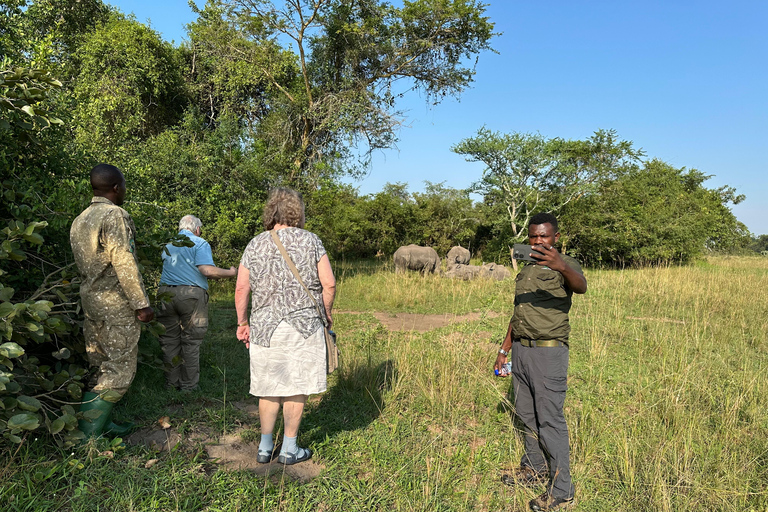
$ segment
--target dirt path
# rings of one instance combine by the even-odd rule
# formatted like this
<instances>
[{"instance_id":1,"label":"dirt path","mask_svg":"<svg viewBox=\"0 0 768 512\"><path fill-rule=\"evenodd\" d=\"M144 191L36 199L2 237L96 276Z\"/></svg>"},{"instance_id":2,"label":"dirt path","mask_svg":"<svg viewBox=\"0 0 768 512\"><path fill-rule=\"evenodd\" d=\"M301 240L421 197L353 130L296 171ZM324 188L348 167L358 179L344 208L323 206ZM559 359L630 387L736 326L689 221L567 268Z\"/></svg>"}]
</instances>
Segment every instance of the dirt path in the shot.
<instances>
[{"instance_id":1,"label":"dirt path","mask_svg":"<svg viewBox=\"0 0 768 512\"><path fill-rule=\"evenodd\" d=\"M479 313L475 312L462 315L444 314L426 314L398 313L394 314L377 312L372 313L375 318L386 328L390 331L411 331L424 332L438 328L466 321L475 321L480 319L484 316L488 318L495 318L501 315L499 313L490 311L485 313ZM335 313L344 314L351 314L355 315L364 314L364 312L350 311L338 311Z\"/></svg>"}]
</instances>

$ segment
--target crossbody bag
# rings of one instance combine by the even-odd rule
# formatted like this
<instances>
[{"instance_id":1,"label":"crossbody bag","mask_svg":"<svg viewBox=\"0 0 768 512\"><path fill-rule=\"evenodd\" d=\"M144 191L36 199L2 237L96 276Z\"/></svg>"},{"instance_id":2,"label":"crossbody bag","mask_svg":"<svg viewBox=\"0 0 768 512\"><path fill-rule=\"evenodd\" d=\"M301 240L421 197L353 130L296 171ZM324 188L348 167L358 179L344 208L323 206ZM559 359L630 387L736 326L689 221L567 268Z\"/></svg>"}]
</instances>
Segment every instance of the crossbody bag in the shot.
<instances>
[{"instance_id":1,"label":"crossbody bag","mask_svg":"<svg viewBox=\"0 0 768 512\"><path fill-rule=\"evenodd\" d=\"M314 304L323 325L326 344L326 351L327 373L329 374L338 368L340 361L340 353L337 346L335 333L327 328L325 318L320 309L319 305L306 286L300 276L298 270L288 254L284 246L277 235L274 229L269 231L272 238L296 279L303 287Z\"/></svg>"}]
</instances>

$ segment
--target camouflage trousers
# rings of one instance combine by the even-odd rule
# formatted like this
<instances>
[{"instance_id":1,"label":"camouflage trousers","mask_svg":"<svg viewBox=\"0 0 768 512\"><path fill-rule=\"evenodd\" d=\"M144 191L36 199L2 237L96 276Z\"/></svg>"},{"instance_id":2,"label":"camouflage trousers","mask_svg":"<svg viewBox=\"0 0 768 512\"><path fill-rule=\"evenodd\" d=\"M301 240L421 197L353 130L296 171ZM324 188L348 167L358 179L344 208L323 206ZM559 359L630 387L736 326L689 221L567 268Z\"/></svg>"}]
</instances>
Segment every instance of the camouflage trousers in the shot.
<instances>
[{"instance_id":1,"label":"camouflage trousers","mask_svg":"<svg viewBox=\"0 0 768 512\"><path fill-rule=\"evenodd\" d=\"M136 373L138 345L141 329L141 324L137 319L126 325L117 325L104 321L96 321L86 318L84 322L84 333L86 344L87 356L90 364L98 368L92 380L96 382L92 387L93 392L101 392L110 390L122 396L126 393Z\"/></svg>"},{"instance_id":2,"label":"camouflage trousers","mask_svg":"<svg viewBox=\"0 0 768 512\"><path fill-rule=\"evenodd\" d=\"M159 339L163 354L166 382L166 386L186 390L197 388L199 380L199 360L200 348L208 327L208 292L202 288L195 286L169 286L161 285L158 293L174 293L172 301L159 307L157 319L167 330Z\"/></svg>"}]
</instances>

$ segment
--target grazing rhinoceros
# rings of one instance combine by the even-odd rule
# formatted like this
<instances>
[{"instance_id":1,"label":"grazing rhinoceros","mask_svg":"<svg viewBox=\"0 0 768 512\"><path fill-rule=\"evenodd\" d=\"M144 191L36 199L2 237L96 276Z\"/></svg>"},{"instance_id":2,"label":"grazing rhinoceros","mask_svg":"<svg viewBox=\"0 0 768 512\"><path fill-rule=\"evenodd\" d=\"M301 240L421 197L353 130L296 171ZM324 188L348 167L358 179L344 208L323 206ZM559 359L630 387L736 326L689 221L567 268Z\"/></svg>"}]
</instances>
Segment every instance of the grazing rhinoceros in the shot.
<instances>
[{"instance_id":1,"label":"grazing rhinoceros","mask_svg":"<svg viewBox=\"0 0 768 512\"><path fill-rule=\"evenodd\" d=\"M481 267L477 266L457 263L445 273L445 276L454 279L471 280L475 278L480 274Z\"/></svg>"},{"instance_id":2,"label":"grazing rhinoceros","mask_svg":"<svg viewBox=\"0 0 768 512\"><path fill-rule=\"evenodd\" d=\"M505 279L511 276L511 272L505 266L492 263L486 263L481 267L480 272L480 277L491 278L500 281Z\"/></svg>"},{"instance_id":3,"label":"grazing rhinoceros","mask_svg":"<svg viewBox=\"0 0 768 512\"><path fill-rule=\"evenodd\" d=\"M470 261L470 254L469 250L464 248L460 246L453 246L449 251L446 257L447 265L447 269L450 270L456 265L459 264L467 265Z\"/></svg>"},{"instance_id":4,"label":"grazing rhinoceros","mask_svg":"<svg viewBox=\"0 0 768 512\"><path fill-rule=\"evenodd\" d=\"M430 273L440 273L440 267L441 261L436 251L430 247L424 247L411 244L407 246L403 246L397 249L393 256L396 272L400 273L409 270L418 271L423 274Z\"/></svg>"},{"instance_id":5,"label":"grazing rhinoceros","mask_svg":"<svg viewBox=\"0 0 768 512\"><path fill-rule=\"evenodd\" d=\"M445 273L446 277L465 280L472 280L476 278L488 278L498 280L502 280L511 276L511 272L504 266L493 263L488 263L481 266L458 264Z\"/></svg>"}]
</instances>

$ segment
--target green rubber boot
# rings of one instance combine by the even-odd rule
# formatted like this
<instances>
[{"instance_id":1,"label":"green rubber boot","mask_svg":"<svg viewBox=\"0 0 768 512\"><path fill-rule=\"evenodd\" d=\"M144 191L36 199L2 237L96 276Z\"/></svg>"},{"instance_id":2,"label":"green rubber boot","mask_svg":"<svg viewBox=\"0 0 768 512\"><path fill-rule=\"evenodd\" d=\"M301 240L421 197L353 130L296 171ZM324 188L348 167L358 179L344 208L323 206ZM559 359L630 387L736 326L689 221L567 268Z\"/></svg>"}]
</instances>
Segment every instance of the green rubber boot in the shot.
<instances>
[{"instance_id":1,"label":"green rubber boot","mask_svg":"<svg viewBox=\"0 0 768 512\"><path fill-rule=\"evenodd\" d=\"M128 434L136 428L136 424L132 422L115 423L110 419L105 427L104 426L103 433L104 435L110 437L122 437Z\"/></svg>"},{"instance_id":2,"label":"green rubber boot","mask_svg":"<svg viewBox=\"0 0 768 512\"><path fill-rule=\"evenodd\" d=\"M90 392L83 393L83 396L80 411L85 412L92 410L97 410L101 412L99 416L92 420L82 419L78 421L78 427L85 435L86 439L93 437L97 437L101 436L105 428L110 422L110 416L114 403L103 400L98 393Z\"/></svg>"}]
</instances>

